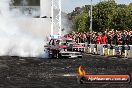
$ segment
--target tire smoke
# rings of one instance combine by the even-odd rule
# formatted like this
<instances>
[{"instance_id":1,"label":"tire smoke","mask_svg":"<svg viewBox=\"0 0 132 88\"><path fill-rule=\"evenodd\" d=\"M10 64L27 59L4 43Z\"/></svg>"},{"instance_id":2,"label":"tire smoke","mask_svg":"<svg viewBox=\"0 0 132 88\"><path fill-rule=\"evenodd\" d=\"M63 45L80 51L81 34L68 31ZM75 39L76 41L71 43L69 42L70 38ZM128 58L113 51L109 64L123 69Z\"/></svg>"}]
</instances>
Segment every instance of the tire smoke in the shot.
<instances>
[{"instance_id":1,"label":"tire smoke","mask_svg":"<svg viewBox=\"0 0 132 88\"><path fill-rule=\"evenodd\" d=\"M19 28L19 27L16 23L16 21L14 21L12 15L13 17L13 15L10 10L9 8L11 3L11 0L1 0L0 3L0 56L4 56L6 55L13 56L30 57L45 57L44 48L45 47L43 47L45 43L43 38L39 37L35 37L33 34L29 34Z\"/></svg>"},{"instance_id":2,"label":"tire smoke","mask_svg":"<svg viewBox=\"0 0 132 88\"><path fill-rule=\"evenodd\" d=\"M45 49L45 52L44 50L44 46L46 43L46 36L47 38L50 34L51 23L51 19L47 18L47 19L40 18L36 18L26 17L17 9L10 9L10 4L11 6L14 0L0 0L0 56L12 56L29 57L39 57L48 58L48 56ZM62 28L64 29L62 32L63 35L71 31L71 24L67 18L68 18L66 13L62 13ZM26 0L22 0L22 1L21 5L22 3L23 5L27 4ZM58 30L54 29L54 33L55 31L57 33ZM50 1L46 1L46 3L50 3ZM49 13L49 11L48 11L44 14ZM47 5L47 9L49 8ZM39 25L36 25L37 24Z\"/></svg>"}]
</instances>

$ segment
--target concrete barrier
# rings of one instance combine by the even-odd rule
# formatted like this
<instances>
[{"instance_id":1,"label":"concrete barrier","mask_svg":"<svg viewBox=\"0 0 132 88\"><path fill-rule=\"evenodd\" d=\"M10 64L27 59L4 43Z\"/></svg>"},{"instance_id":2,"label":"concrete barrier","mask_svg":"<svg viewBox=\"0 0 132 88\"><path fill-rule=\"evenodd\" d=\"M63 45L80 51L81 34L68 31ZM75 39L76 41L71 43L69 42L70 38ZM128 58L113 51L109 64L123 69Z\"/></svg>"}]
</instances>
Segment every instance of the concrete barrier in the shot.
<instances>
[{"instance_id":1,"label":"concrete barrier","mask_svg":"<svg viewBox=\"0 0 132 88\"><path fill-rule=\"evenodd\" d=\"M100 44L95 45L97 44L90 44L86 47L86 51L84 52L91 54L96 54L108 56L116 56L127 57L132 58L132 45L128 45L130 46L127 45L123 45L125 46L121 45L112 45L106 44L108 45Z\"/></svg>"}]
</instances>

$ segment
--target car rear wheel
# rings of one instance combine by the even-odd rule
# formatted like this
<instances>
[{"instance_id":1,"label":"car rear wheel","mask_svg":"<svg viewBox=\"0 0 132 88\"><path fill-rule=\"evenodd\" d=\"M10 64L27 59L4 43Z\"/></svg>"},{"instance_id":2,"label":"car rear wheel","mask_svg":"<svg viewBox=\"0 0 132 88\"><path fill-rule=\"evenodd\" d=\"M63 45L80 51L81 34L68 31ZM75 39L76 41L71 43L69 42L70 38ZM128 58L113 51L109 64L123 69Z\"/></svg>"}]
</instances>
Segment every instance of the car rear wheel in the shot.
<instances>
[{"instance_id":1,"label":"car rear wheel","mask_svg":"<svg viewBox=\"0 0 132 88\"><path fill-rule=\"evenodd\" d=\"M49 54L49 58L51 59L55 57L54 56L53 54Z\"/></svg>"}]
</instances>

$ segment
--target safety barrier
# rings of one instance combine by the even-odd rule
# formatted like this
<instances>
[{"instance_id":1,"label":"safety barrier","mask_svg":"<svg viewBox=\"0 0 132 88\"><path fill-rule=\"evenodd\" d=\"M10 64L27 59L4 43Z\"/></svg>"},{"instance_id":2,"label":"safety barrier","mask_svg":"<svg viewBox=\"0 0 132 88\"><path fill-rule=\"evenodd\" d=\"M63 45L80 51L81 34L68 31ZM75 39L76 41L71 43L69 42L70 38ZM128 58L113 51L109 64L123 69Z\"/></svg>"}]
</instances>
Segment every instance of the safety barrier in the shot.
<instances>
[{"instance_id":1,"label":"safety barrier","mask_svg":"<svg viewBox=\"0 0 132 88\"><path fill-rule=\"evenodd\" d=\"M94 54L108 56L118 56L132 58L132 45L114 45L106 44L108 45L102 44L90 44L88 45L87 46L85 52L85 53Z\"/></svg>"}]
</instances>

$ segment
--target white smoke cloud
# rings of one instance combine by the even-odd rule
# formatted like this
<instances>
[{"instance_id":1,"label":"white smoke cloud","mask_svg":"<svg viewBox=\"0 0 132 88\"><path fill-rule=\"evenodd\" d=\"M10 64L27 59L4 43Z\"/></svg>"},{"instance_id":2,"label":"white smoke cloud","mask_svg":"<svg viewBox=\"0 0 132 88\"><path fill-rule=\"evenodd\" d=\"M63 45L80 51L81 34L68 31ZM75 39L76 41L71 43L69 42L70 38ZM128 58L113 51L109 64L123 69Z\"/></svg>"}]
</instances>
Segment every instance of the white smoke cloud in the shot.
<instances>
[{"instance_id":1,"label":"white smoke cloud","mask_svg":"<svg viewBox=\"0 0 132 88\"><path fill-rule=\"evenodd\" d=\"M28 5L28 2L25 0L21 0L21 4L24 6Z\"/></svg>"},{"instance_id":2,"label":"white smoke cloud","mask_svg":"<svg viewBox=\"0 0 132 88\"><path fill-rule=\"evenodd\" d=\"M7 55L14 56L31 57L47 57L47 55L44 51L44 47L43 47L45 44L44 40L45 42L46 37L50 35L51 21L51 19L49 18L46 19L42 18L27 18L23 16L20 13L17 9L10 11L10 5L8 4L12 4L11 1L12 0L0 0L0 56ZM66 15L62 14L62 28L64 28L65 29L63 33L68 33L66 32L70 31L69 22L67 19ZM45 11L43 15L48 14L51 12L46 10L45 10ZM48 3L48 4L52 2L47 0L45 3L45 4ZM50 8L50 4L49 6L45 7L45 9L47 8L48 9ZM43 4L41 3L41 5L45 5ZM41 11L44 10L43 8ZM17 14L19 15L16 15Z\"/></svg>"},{"instance_id":3,"label":"white smoke cloud","mask_svg":"<svg viewBox=\"0 0 132 88\"><path fill-rule=\"evenodd\" d=\"M1 0L0 3L0 56L7 55L14 56L31 57L44 57L45 55L44 51L43 50L44 42L43 38L37 38L30 34L29 36L29 34L22 31L16 23L12 17L13 13L12 15L9 9L9 6L10 0Z\"/></svg>"},{"instance_id":4,"label":"white smoke cloud","mask_svg":"<svg viewBox=\"0 0 132 88\"><path fill-rule=\"evenodd\" d=\"M72 21L68 19L68 17L66 13L64 14L63 12L62 17L62 27L64 30L63 29L62 34L66 34L70 32L71 30L72 32Z\"/></svg>"}]
</instances>

